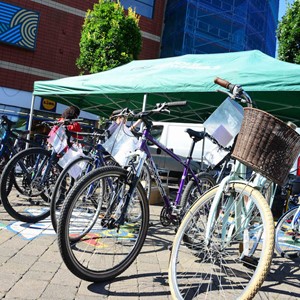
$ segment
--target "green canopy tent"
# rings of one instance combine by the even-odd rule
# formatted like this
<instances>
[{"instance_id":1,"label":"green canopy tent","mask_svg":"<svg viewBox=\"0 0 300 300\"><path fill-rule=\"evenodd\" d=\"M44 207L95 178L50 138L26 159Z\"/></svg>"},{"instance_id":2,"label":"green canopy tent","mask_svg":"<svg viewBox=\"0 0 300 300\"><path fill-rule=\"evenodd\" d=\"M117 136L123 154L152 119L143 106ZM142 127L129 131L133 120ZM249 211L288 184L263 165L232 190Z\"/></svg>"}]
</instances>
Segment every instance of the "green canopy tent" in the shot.
<instances>
[{"instance_id":1,"label":"green canopy tent","mask_svg":"<svg viewBox=\"0 0 300 300\"><path fill-rule=\"evenodd\" d=\"M111 70L95 74L70 77L51 81L38 81L34 83L33 104L35 95L54 100L64 104L75 104L85 111L91 112L100 116L108 117L114 109L127 107L137 110L146 109L159 102L184 100L188 101L187 107L175 109L169 114L155 116L156 120L183 122L203 122L216 107L222 102L226 95L222 93L217 93L216 89L222 89L214 83L214 77L221 77L235 84L240 84L256 102L259 108L267 111L285 121L289 120L300 126L300 65L283 62L268 56L256 50L248 51L217 54L185 55L176 57L150 60L137 60Z\"/></svg>"}]
</instances>

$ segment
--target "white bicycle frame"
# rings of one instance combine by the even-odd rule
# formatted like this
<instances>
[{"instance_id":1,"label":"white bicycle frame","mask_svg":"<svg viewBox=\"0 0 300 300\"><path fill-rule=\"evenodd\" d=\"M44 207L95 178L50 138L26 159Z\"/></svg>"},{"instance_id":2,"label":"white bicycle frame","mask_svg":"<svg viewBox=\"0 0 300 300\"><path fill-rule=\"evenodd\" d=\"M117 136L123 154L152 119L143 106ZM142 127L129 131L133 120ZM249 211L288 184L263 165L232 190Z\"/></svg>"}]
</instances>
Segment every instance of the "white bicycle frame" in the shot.
<instances>
[{"instance_id":1,"label":"white bicycle frame","mask_svg":"<svg viewBox=\"0 0 300 300\"><path fill-rule=\"evenodd\" d=\"M241 204L242 202L235 203L234 211L234 222L231 222L230 229L228 230L229 219L234 199L230 199L227 203L223 211L222 234L221 238L222 242L222 247L225 247L231 239L234 229L240 228L239 231L235 231L238 240L242 240L245 245L243 255L249 255L249 252L254 252L263 232L261 226L256 227L256 231L258 232L257 241L254 247L250 250L245 247L249 241L249 233L248 229L249 222L247 221L247 217L253 206L251 200L247 202L246 206ZM267 181L267 179L261 175L256 173L253 181L249 181L245 179L240 178L246 174L246 166L238 161L236 161L230 174L222 180L216 193L209 211L207 229L205 235L205 244L209 245L213 232L213 226L218 211L219 203L221 200L222 193L227 190L228 183L243 183L251 186L261 191ZM275 188L272 191L270 202L272 203L275 193Z\"/></svg>"}]
</instances>

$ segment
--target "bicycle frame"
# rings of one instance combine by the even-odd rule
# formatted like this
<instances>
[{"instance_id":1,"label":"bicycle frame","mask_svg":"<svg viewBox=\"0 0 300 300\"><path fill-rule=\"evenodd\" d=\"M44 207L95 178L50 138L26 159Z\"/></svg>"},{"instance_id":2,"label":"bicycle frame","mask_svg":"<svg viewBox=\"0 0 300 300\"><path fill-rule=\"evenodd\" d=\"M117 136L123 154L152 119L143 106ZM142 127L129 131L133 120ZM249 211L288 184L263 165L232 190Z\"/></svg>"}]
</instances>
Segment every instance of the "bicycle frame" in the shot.
<instances>
[{"instance_id":1,"label":"bicycle frame","mask_svg":"<svg viewBox=\"0 0 300 300\"><path fill-rule=\"evenodd\" d=\"M6 131L3 138L2 137L1 144L0 153L0 157L6 153L7 155L12 156L10 155L14 155L17 153L16 149L15 149L13 144L10 142L10 138L18 139L18 136L10 131L9 129L5 129ZM26 141L28 140L23 139Z\"/></svg>"},{"instance_id":2,"label":"bicycle frame","mask_svg":"<svg viewBox=\"0 0 300 300\"><path fill-rule=\"evenodd\" d=\"M190 164L192 160L192 155L195 145L195 141L192 142L191 148L188 156L184 162L178 155L177 155L154 138L151 134L149 129L145 128L142 133L141 142L138 148L138 150L133 153L129 154L128 159L130 160L135 157L139 158L137 167L136 168L136 177L139 178L141 171L146 159L149 161L149 166L152 172L160 193L167 208L171 208L172 204L164 189L162 181L159 175L159 173L151 154L147 141L149 141L167 154L183 166L183 172L181 178L174 205L177 208L180 204L180 200L182 195L186 177L189 173L197 183L197 178L195 172L190 168Z\"/></svg>"},{"instance_id":3,"label":"bicycle frame","mask_svg":"<svg viewBox=\"0 0 300 300\"><path fill-rule=\"evenodd\" d=\"M261 191L264 186L266 185L267 179L258 173L254 173L249 180L241 179L246 173L247 167L238 161L236 161L230 175L226 176L221 182L214 198L209 212L207 230L205 234L205 241L206 245L209 245L213 230L213 224L217 215L220 201L223 192L227 190L226 185L229 183L243 183L247 182L247 184ZM235 213L233 225L237 228L242 228L236 234L242 241L243 239L242 234L246 234L244 232L250 223L247 220L247 215L251 212L252 206L252 201L246 201L247 203L242 206L235 203L232 197L224 209L223 215L222 236L223 246L225 246L229 239L228 236L226 240L226 227L229 221L229 213L231 210L232 204L234 204L234 209ZM256 228L258 232L259 231L257 243L258 243L262 234L262 229L260 225ZM275 194L276 188L273 188L270 201L272 204ZM233 227L231 231L232 233L234 228ZM252 249L253 252L256 249Z\"/></svg>"}]
</instances>

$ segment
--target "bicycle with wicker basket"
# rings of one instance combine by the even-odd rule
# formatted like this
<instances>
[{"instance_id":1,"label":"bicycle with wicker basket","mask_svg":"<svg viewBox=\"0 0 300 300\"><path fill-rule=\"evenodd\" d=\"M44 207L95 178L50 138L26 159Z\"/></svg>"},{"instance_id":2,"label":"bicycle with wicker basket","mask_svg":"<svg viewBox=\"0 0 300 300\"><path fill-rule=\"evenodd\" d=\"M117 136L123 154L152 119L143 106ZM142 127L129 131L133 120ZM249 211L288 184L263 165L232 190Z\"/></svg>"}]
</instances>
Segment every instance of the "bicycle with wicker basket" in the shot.
<instances>
[{"instance_id":1,"label":"bicycle with wicker basket","mask_svg":"<svg viewBox=\"0 0 300 300\"><path fill-rule=\"evenodd\" d=\"M299 152L300 144L300 137L294 130L282 121L267 113L252 107L252 101L250 97L240 86L231 84L227 81L217 78L214 82L229 90L228 95L233 99L247 103L241 128L236 140L232 156L235 160L234 166L229 176L225 177L218 186L212 188L198 199L183 219L175 237L170 258L169 273L169 282L172 295L174 299L224 298L233 299L252 299L259 290L267 275L270 267L274 248L274 223L269 204L265 197L270 198L272 183L283 184L296 157ZM250 168L254 171L248 180L245 175Z\"/></svg>"}]
</instances>

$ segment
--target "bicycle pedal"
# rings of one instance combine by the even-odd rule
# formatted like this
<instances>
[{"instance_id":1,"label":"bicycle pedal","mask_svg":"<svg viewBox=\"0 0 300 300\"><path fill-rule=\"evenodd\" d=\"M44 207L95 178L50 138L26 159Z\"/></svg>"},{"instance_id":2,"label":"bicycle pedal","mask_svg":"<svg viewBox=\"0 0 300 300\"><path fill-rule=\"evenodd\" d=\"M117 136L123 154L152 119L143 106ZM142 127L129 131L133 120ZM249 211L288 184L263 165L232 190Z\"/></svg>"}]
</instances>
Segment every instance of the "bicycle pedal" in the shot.
<instances>
[{"instance_id":1,"label":"bicycle pedal","mask_svg":"<svg viewBox=\"0 0 300 300\"><path fill-rule=\"evenodd\" d=\"M251 257L247 256L243 256L241 259L242 263L243 261L243 266L247 267L247 268L255 270L258 264L258 259L256 258Z\"/></svg>"}]
</instances>

